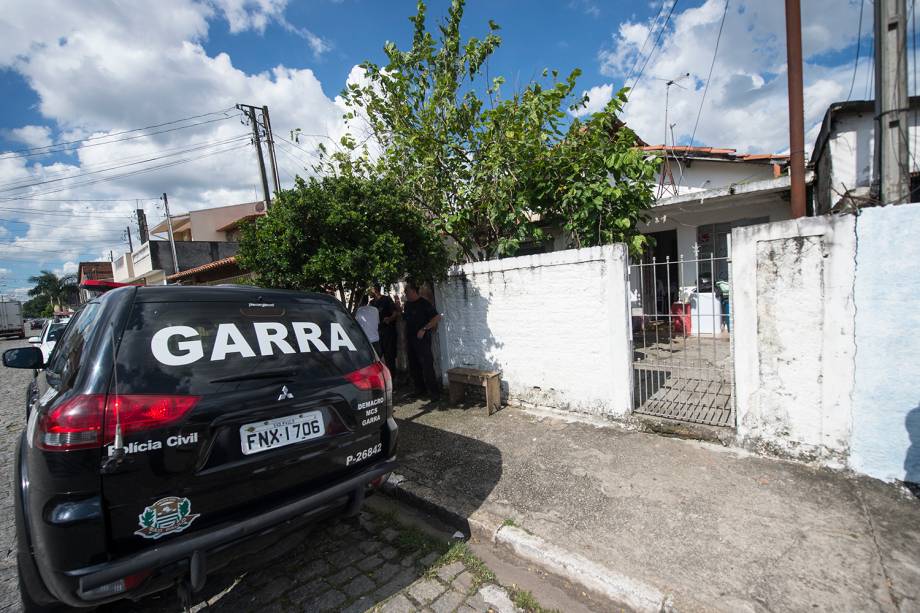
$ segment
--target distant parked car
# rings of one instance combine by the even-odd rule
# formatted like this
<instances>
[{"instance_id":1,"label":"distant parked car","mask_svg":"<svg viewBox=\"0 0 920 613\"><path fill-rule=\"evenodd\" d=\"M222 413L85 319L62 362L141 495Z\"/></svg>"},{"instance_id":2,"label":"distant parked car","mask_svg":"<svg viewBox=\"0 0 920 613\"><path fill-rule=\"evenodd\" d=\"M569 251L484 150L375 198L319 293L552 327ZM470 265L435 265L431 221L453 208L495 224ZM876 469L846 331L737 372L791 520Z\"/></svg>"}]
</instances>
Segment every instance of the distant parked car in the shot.
<instances>
[{"instance_id":1,"label":"distant parked car","mask_svg":"<svg viewBox=\"0 0 920 613\"><path fill-rule=\"evenodd\" d=\"M30 322L31 329L41 329L45 324L47 320L43 318L33 318Z\"/></svg>"},{"instance_id":2,"label":"distant parked car","mask_svg":"<svg viewBox=\"0 0 920 613\"><path fill-rule=\"evenodd\" d=\"M46 363L58 340L66 327L70 319L66 318L55 321L47 321L44 326L39 336L29 337L28 342L38 347L41 351Z\"/></svg>"}]
</instances>

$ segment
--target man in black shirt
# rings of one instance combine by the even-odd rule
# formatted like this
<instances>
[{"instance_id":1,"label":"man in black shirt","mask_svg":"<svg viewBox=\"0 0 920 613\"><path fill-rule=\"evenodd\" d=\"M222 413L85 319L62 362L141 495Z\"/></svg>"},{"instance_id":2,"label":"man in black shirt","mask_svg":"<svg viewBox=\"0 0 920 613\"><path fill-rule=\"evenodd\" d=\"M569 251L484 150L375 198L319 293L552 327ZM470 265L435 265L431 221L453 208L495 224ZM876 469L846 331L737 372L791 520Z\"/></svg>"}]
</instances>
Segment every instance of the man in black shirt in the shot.
<instances>
[{"instance_id":1,"label":"man in black shirt","mask_svg":"<svg viewBox=\"0 0 920 613\"><path fill-rule=\"evenodd\" d=\"M397 334L396 324L399 314L392 299L387 295L382 294L379 287L373 286L370 291L372 299L370 304L379 311L379 324L378 328L381 347L384 361L393 376L396 376Z\"/></svg>"},{"instance_id":2,"label":"man in black shirt","mask_svg":"<svg viewBox=\"0 0 920 613\"><path fill-rule=\"evenodd\" d=\"M419 295L418 288L414 281L406 281L406 303L404 307L403 317L406 323L409 369L417 394L424 394L427 389L432 400L436 401L440 399L441 387L434 372L430 330L436 329L441 316L430 302Z\"/></svg>"}]
</instances>

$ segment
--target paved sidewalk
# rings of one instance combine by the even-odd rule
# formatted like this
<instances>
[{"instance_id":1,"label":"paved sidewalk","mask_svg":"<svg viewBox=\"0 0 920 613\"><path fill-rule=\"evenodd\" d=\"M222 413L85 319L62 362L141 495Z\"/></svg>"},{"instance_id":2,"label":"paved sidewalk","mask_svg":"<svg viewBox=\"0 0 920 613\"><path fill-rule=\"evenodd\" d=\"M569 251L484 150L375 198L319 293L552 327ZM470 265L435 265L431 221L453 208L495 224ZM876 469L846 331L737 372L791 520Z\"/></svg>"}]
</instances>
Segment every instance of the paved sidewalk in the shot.
<instances>
[{"instance_id":1,"label":"paved sidewalk","mask_svg":"<svg viewBox=\"0 0 920 613\"><path fill-rule=\"evenodd\" d=\"M751 455L739 450L625 430L611 425L584 423L563 416L508 408L489 418L482 407L441 410L421 402L397 407L400 429L401 490L469 521L473 532L487 535L510 530L539 539L555 549L576 553L627 584L647 588L679 611L806 611L841 610L920 611L920 502L902 488L825 469Z\"/></svg>"}]
</instances>

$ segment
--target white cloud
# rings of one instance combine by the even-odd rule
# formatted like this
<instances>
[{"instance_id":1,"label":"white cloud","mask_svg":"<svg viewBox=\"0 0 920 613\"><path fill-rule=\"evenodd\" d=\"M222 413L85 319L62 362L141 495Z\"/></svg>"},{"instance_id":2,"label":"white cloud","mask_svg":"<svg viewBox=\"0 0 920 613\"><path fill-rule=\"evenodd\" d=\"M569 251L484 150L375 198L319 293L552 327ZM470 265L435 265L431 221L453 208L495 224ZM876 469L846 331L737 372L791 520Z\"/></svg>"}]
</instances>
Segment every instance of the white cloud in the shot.
<instances>
[{"instance_id":1,"label":"white cloud","mask_svg":"<svg viewBox=\"0 0 920 613\"><path fill-rule=\"evenodd\" d=\"M580 117L593 114L603 110L611 99L613 94L613 84L605 84L603 85L595 86L584 92L588 97L588 101L586 105L575 110L570 110L569 113L576 117Z\"/></svg>"},{"instance_id":2,"label":"white cloud","mask_svg":"<svg viewBox=\"0 0 920 613\"><path fill-rule=\"evenodd\" d=\"M58 269L54 271L58 276L76 274L78 270L78 263L73 261L67 261Z\"/></svg>"},{"instance_id":3,"label":"white cloud","mask_svg":"<svg viewBox=\"0 0 920 613\"><path fill-rule=\"evenodd\" d=\"M52 144L51 131L48 126L28 125L20 128L16 128L9 131L10 139L23 143L31 148L46 147Z\"/></svg>"},{"instance_id":4,"label":"white cloud","mask_svg":"<svg viewBox=\"0 0 920 613\"><path fill-rule=\"evenodd\" d=\"M261 199L261 188L248 126L241 125L234 104L242 102L268 105L278 144L283 183L289 184L290 168L301 174L316 159L310 155L319 142L339 139L344 132L341 107L324 94L322 85L310 68L279 66L260 73L248 73L236 67L228 54L209 55L202 46L211 20L226 19L232 31L263 31L269 22L284 24L284 1L172 0L133 4L126 10L104 0L69 3L35 0L8 12L0 22L0 69L11 69L22 75L38 96L38 110L55 128L58 142L93 137L227 108L227 112L197 119L210 123L147 137L77 149L68 161L45 162L31 158L0 156L0 205L3 218L22 223L8 224L15 234L0 241L0 260L22 278L42 268L53 269L87 259L108 259L109 250L118 255L128 249L123 237L125 227L133 223L137 196L152 226L164 216L155 198L167 191L173 212ZM148 168L153 162L136 163L164 155L156 164L196 159L159 170L93 183L97 179ZM303 130L297 150L283 142L296 127ZM330 48L319 36L312 44L317 54ZM65 200L61 202L13 200L9 197ZM67 181L59 179L88 172L96 173ZM85 199L123 199L118 202L89 202ZM52 182L25 188L39 180ZM113 165L134 164L115 170Z\"/></svg>"},{"instance_id":5,"label":"white cloud","mask_svg":"<svg viewBox=\"0 0 920 613\"><path fill-rule=\"evenodd\" d=\"M729 5L715 66L694 143L737 148L741 150L779 152L788 148L788 120L785 63L785 27L783 3L752 0L735 0ZM678 142L685 143L691 139L725 4L723 0L707 0L698 6L675 11L658 47L653 52L624 113L624 119L643 139L659 143L665 130L665 80L690 72L691 80L680 82L686 89L671 87L669 98L668 123L677 123L673 131ZM806 129L813 135L829 103L846 98L853 69L852 59L834 67L819 64L820 56L844 49L855 42L859 0L814 0L803 4L803 52L805 56L805 101ZM633 75L626 84L631 87L659 31L654 30L643 57L638 55L652 25L648 23L623 23L614 35L612 45L601 50L598 57L603 75L624 78L632 71ZM865 71L861 64L853 97L859 99L865 94Z\"/></svg>"}]
</instances>

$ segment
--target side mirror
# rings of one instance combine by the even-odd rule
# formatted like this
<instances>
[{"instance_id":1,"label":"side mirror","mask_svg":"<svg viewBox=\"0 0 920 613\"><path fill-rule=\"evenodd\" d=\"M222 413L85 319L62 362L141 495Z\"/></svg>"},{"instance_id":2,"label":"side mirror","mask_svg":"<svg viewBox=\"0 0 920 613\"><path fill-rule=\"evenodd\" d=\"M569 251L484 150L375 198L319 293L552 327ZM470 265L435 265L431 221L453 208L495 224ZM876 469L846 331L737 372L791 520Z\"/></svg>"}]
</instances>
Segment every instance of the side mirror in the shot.
<instances>
[{"instance_id":1,"label":"side mirror","mask_svg":"<svg viewBox=\"0 0 920 613\"><path fill-rule=\"evenodd\" d=\"M44 364L42 353L39 348L31 347L24 347L10 349L4 352L2 356L3 365L10 368L27 369L39 369L43 368Z\"/></svg>"},{"instance_id":2,"label":"side mirror","mask_svg":"<svg viewBox=\"0 0 920 613\"><path fill-rule=\"evenodd\" d=\"M32 344L40 344L41 340L39 336L33 336L28 338L28 342Z\"/></svg>"}]
</instances>

